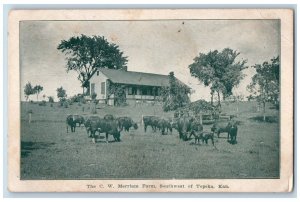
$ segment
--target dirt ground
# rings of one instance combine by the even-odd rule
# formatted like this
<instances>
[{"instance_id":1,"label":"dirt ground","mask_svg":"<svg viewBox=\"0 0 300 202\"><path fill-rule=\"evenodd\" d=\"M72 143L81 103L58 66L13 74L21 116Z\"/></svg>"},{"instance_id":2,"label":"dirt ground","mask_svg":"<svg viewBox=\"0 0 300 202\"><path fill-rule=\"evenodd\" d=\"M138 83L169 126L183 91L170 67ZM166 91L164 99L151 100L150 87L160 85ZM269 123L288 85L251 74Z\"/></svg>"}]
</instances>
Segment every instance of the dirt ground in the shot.
<instances>
[{"instance_id":1,"label":"dirt ground","mask_svg":"<svg viewBox=\"0 0 300 202\"><path fill-rule=\"evenodd\" d=\"M67 114L81 114L85 116L89 116L88 104L79 107L77 103L66 108L60 107L55 102L53 107L48 106L40 106L36 104L22 103L21 130L21 179L132 179L184 179L195 178L199 179L210 178L279 178L279 153L280 149L279 134L279 125L275 120L275 123L266 123L255 121L254 117L260 115L255 106L255 102L245 102L237 104L223 104L223 111L230 114L236 114L238 119L241 123L238 129L237 144L232 145L227 142L226 134L222 134L219 139L215 136L215 148L211 143L196 145L193 139L185 142L179 139L177 131L167 135L162 135L158 132L154 133L150 128L145 134L141 121L143 115L156 115L162 117L172 117L173 113L163 113L160 106L144 105L132 107L118 107L98 106L97 115L113 114L117 116L131 116L139 125L139 129L121 133L121 142L114 142L111 135L109 143L105 143L104 135L100 137L95 145L88 136L84 128L77 128L75 133L67 133L65 121ZM278 119L278 111L268 108L267 114ZM29 108L33 111L32 122L28 124L28 116L26 112ZM205 125L204 130L209 131L212 125Z\"/></svg>"}]
</instances>

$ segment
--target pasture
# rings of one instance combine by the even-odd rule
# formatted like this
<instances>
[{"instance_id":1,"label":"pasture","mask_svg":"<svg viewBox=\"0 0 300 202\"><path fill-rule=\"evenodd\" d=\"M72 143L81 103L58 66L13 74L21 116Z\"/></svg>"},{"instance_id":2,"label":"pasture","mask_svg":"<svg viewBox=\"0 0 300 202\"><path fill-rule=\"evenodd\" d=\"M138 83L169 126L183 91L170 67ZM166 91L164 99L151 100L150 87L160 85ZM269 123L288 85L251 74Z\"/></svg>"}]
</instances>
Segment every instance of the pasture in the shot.
<instances>
[{"instance_id":1,"label":"pasture","mask_svg":"<svg viewBox=\"0 0 300 202\"><path fill-rule=\"evenodd\" d=\"M67 133L65 121L67 114L81 114L85 116L89 116L88 104L81 106L74 104L68 108L60 107L55 102L53 107L40 105L31 103L21 103L21 179L26 180L83 179L145 179L149 178L156 179L188 179L195 178L199 179L212 178L279 178L279 151L280 147L279 136L279 125L276 121L272 123L265 123L257 121L253 118L261 114L256 111L255 102L244 102L239 104L239 109L236 108L236 104L223 104L224 112L238 115L237 119L241 122L238 129L237 144L232 145L227 142L227 134L221 134L219 139L215 136L215 148L211 143L196 145L193 139L185 142L179 139L178 132L174 129L172 134L162 135L158 132L153 133L149 126L146 134L141 123L142 115L154 115L162 117L172 117L174 113L163 113L160 106L143 105L134 107L129 106L121 107L98 106L97 115L102 117L106 114L112 114L116 116L129 116L139 123L138 131L132 129L128 132L121 131L121 142L114 142L112 136L109 137L110 142L106 144L103 134L95 145L88 136L85 129L77 127L75 133ZM278 111L267 108L267 114L278 119ZM29 109L33 110L32 122L28 124L28 116L25 111ZM204 130L209 132L211 125L205 125Z\"/></svg>"}]
</instances>

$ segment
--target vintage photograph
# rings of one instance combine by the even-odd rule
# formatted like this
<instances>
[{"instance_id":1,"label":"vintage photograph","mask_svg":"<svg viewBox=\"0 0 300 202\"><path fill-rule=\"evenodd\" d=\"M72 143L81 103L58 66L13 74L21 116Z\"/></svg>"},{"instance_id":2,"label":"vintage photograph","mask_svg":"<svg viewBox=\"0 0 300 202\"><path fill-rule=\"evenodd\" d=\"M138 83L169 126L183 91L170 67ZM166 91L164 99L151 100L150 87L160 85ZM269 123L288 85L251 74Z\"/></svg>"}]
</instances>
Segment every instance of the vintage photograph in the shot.
<instances>
[{"instance_id":1,"label":"vintage photograph","mask_svg":"<svg viewBox=\"0 0 300 202\"><path fill-rule=\"evenodd\" d=\"M282 148L281 134L282 80L282 21L278 19L165 19L81 20L19 20L19 92L20 122L19 177L20 181L51 180L205 180L214 179L280 179L282 163L280 156ZM184 188L177 185L162 184L158 185L143 184L141 188ZM116 184L116 188L134 188L135 184Z\"/></svg>"}]
</instances>

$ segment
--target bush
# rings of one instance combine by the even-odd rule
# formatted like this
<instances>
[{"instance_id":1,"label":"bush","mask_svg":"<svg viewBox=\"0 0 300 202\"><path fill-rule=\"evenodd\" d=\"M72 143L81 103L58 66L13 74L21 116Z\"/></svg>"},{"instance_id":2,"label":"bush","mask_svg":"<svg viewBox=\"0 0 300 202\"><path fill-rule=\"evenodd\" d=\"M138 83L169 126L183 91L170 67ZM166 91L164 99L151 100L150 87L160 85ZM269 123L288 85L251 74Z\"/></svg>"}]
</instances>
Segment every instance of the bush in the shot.
<instances>
[{"instance_id":1,"label":"bush","mask_svg":"<svg viewBox=\"0 0 300 202\"><path fill-rule=\"evenodd\" d=\"M278 116L266 116L265 118L265 122L268 123L278 123L279 119L278 121ZM264 122L263 117L264 116L258 116L254 117L251 117L250 120L253 120L259 122Z\"/></svg>"},{"instance_id":2,"label":"bush","mask_svg":"<svg viewBox=\"0 0 300 202\"><path fill-rule=\"evenodd\" d=\"M54 98L51 96L48 97L48 102L50 103L54 103Z\"/></svg>"},{"instance_id":3,"label":"bush","mask_svg":"<svg viewBox=\"0 0 300 202\"><path fill-rule=\"evenodd\" d=\"M43 101L39 103L39 106L46 106L46 101L44 99Z\"/></svg>"},{"instance_id":4,"label":"bush","mask_svg":"<svg viewBox=\"0 0 300 202\"><path fill-rule=\"evenodd\" d=\"M70 101L71 99L72 103L76 102L77 103L82 102L83 103L84 102L85 104L86 101L83 94L76 94L78 95L73 95L75 96L71 97Z\"/></svg>"},{"instance_id":5,"label":"bush","mask_svg":"<svg viewBox=\"0 0 300 202\"><path fill-rule=\"evenodd\" d=\"M64 108L68 108L69 106L69 105L68 101L67 101L63 102L63 104Z\"/></svg>"}]
</instances>

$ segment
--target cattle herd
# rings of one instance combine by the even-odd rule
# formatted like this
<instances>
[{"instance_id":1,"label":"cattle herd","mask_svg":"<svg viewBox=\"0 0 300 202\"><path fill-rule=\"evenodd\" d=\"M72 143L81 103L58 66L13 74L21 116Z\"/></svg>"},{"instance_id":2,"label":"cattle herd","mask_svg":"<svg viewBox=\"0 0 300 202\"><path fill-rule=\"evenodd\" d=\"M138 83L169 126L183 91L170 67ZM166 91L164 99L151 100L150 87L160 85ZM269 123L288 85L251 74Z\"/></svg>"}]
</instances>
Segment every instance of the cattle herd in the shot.
<instances>
[{"instance_id":1,"label":"cattle herd","mask_svg":"<svg viewBox=\"0 0 300 202\"><path fill-rule=\"evenodd\" d=\"M146 133L149 125L154 133L158 131L163 135L168 134L168 133L172 134L173 129L177 130L179 134L179 138L185 141L189 140L193 137L195 141L195 144L200 144L200 140L204 143L208 144L209 139L214 146L214 135L216 134L219 139L221 133L227 133L227 139L230 144L237 144L236 138L238 129L237 122L231 117L229 121L222 122L216 119L210 131L205 131L203 126L200 121L190 116L183 116L167 119L156 116L142 116L142 125L144 126L144 130ZM112 115L108 114L103 117L104 118L94 115L88 117L84 117L80 115L68 115L66 119L67 129L67 134L69 126L71 128L71 132L75 132L76 127L79 126L79 127L84 126L86 129L89 138L90 136L95 144L97 141L97 134L105 133L107 143L109 135L113 135L114 141L120 142L121 132L124 131L129 131L129 128L138 129L138 123L133 121L133 119L129 117L116 117Z\"/></svg>"}]
</instances>

